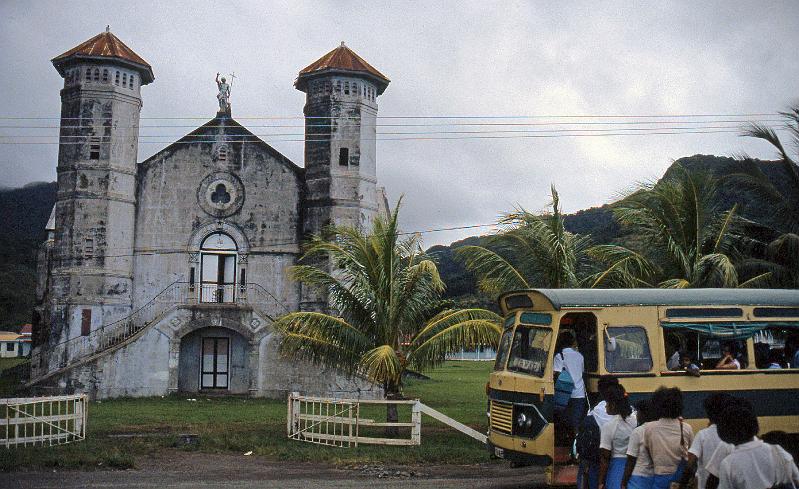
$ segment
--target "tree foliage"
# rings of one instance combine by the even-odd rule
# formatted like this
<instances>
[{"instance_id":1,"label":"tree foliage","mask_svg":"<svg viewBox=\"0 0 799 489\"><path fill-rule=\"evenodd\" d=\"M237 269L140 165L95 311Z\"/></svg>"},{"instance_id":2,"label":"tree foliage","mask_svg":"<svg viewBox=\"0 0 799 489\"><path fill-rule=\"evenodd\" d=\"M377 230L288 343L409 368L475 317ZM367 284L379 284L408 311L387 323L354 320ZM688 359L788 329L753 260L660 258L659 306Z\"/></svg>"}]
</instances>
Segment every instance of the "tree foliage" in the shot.
<instances>
[{"instance_id":1,"label":"tree foliage","mask_svg":"<svg viewBox=\"0 0 799 489\"><path fill-rule=\"evenodd\" d=\"M488 239L486 246L471 245L458 248L455 253L465 264L466 268L478 276L480 289L493 297L507 290L536 287L555 288L577 287L581 280L581 275L586 269L591 240L589 236L584 236L567 231L557 190L551 186L551 211L538 216L522 209L504 216L500 222L502 231Z\"/></svg>"},{"instance_id":2,"label":"tree foliage","mask_svg":"<svg viewBox=\"0 0 799 489\"><path fill-rule=\"evenodd\" d=\"M306 249L300 264L289 270L293 278L328 294L331 309L336 312L294 312L277 319L275 326L284 336L280 349L284 355L334 367L350 374L362 375L383 386L389 398L400 393L403 373L407 370L422 371L443 362L446 354L479 345L496 345L501 331L499 316L484 309L436 310L444 285L439 276L435 263L421 252L418 235L403 237L398 230L399 203L388 218L376 218L368 235L353 227L334 227L329 237L314 237Z\"/></svg>"}]
</instances>

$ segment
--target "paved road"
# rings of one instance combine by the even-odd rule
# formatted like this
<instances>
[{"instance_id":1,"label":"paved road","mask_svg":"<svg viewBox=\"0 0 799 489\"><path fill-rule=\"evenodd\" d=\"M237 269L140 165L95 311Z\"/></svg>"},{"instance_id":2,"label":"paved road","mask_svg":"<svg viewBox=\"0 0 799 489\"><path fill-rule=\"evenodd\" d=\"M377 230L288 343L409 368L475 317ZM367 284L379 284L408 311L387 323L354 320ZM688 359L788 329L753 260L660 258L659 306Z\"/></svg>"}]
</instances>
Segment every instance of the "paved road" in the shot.
<instances>
[{"instance_id":1,"label":"paved road","mask_svg":"<svg viewBox=\"0 0 799 489\"><path fill-rule=\"evenodd\" d=\"M134 489L147 488L190 489L313 488L406 488L421 489L476 488L515 489L543 487L544 473L538 468L512 469L502 463L461 466L384 467L364 466L341 469L326 465L268 462L256 457L188 453L182 452L180 456L138 461L136 470L114 471L61 471L15 472L0 475L0 489L84 489L111 488Z\"/></svg>"}]
</instances>

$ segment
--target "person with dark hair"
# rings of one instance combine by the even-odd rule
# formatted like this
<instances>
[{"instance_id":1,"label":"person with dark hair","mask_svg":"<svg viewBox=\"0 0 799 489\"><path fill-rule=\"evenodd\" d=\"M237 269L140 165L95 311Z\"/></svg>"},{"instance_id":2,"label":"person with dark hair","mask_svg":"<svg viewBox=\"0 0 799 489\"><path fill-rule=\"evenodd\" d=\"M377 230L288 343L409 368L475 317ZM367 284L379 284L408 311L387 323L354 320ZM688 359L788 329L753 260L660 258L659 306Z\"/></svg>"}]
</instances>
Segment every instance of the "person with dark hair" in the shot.
<instances>
[{"instance_id":1,"label":"person with dark hair","mask_svg":"<svg viewBox=\"0 0 799 489\"><path fill-rule=\"evenodd\" d=\"M630 434L627 452L627 459L625 465L625 470L621 485L621 489L648 489L652 486L654 475L652 462L647 450L643 446L643 433L645 428L645 424L656 419L654 412L652 403L650 399L644 399L639 401L635 404L636 418L638 425Z\"/></svg>"},{"instance_id":2,"label":"person with dark hair","mask_svg":"<svg viewBox=\"0 0 799 489\"><path fill-rule=\"evenodd\" d=\"M782 355L779 351L775 349L770 349L768 357L768 365L765 367L768 369L782 369L782 365L781 363L782 359Z\"/></svg>"},{"instance_id":3,"label":"person with dark hair","mask_svg":"<svg viewBox=\"0 0 799 489\"><path fill-rule=\"evenodd\" d=\"M722 357L717 364L715 368L718 369L741 369L741 365L739 361L735 357L733 349L733 345L730 343L725 343L722 347Z\"/></svg>"},{"instance_id":4,"label":"person with dark hair","mask_svg":"<svg viewBox=\"0 0 799 489\"><path fill-rule=\"evenodd\" d=\"M756 437L759 430L758 421L750 402L739 399L726 407L721 413L718 420L718 434L722 441L735 445L735 449L720 463L718 489L766 489L778 487L797 487L799 483L799 471L791 455L779 446L766 443Z\"/></svg>"},{"instance_id":5,"label":"person with dark hair","mask_svg":"<svg viewBox=\"0 0 799 489\"><path fill-rule=\"evenodd\" d=\"M577 341L573 331L565 330L559 335L557 345L562 349L554 355L553 368L556 382L558 376L563 370L567 370L573 381L574 386L566 408L565 419L572 431L576 434L587 411L587 406L585 386L583 378L584 370L584 357L577 349Z\"/></svg>"},{"instance_id":6,"label":"person with dark hair","mask_svg":"<svg viewBox=\"0 0 799 489\"><path fill-rule=\"evenodd\" d=\"M643 436L643 444L652 460L654 475L652 489L667 489L672 484L681 481L685 467L685 453L693 441L693 431L690 425L682 421L683 400L681 391L677 387L672 388L660 387L654 393L652 399L655 414L658 419L645 425Z\"/></svg>"},{"instance_id":7,"label":"person with dark hair","mask_svg":"<svg viewBox=\"0 0 799 489\"><path fill-rule=\"evenodd\" d=\"M630 434L637 425L636 416L630 405L625 390L620 386L608 389L607 411L613 418L601 428L600 454L599 489L620 489L626 461L626 455Z\"/></svg>"},{"instance_id":8,"label":"person with dark hair","mask_svg":"<svg viewBox=\"0 0 799 489\"><path fill-rule=\"evenodd\" d=\"M720 461L733 450L733 446L720 440L717 430L718 419L723 409L736 400L730 395L723 392L717 392L704 399L704 409L709 421L709 426L699 431L690 447L688 455L689 470L696 473L698 489L705 489L710 475L717 477Z\"/></svg>"},{"instance_id":9,"label":"person with dark hair","mask_svg":"<svg viewBox=\"0 0 799 489\"><path fill-rule=\"evenodd\" d=\"M598 381L597 386L598 393L601 399L588 413L584 419L577 436L577 453L580 461L578 470L577 487L581 489L588 487L588 489L597 489L599 480L600 455L599 448L601 441L601 428L614 417L607 413L607 400L611 389L620 387L618 378L612 375L602 375Z\"/></svg>"}]
</instances>

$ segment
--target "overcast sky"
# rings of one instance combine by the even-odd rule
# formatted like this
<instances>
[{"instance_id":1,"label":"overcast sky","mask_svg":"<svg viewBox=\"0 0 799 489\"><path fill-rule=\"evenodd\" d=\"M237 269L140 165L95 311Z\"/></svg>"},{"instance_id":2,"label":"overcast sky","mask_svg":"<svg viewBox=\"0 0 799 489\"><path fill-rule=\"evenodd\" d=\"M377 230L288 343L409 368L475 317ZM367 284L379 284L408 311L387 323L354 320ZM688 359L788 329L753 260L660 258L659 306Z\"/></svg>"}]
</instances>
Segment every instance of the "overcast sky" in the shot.
<instances>
[{"instance_id":1,"label":"overcast sky","mask_svg":"<svg viewBox=\"0 0 799 489\"><path fill-rule=\"evenodd\" d=\"M168 123L198 126L214 116L216 108L214 76L217 71L237 74L231 100L234 117L247 126L268 123L244 117L301 117L304 98L292 85L298 71L343 41L393 81L379 101L380 116L485 116L731 114L774 113L799 99L799 2L511 2L507 1L331 2L158 1L38 2L2 0L0 4L0 74L2 81L0 117L44 117L50 120L24 121L0 119L0 125L57 125L62 80L48 60L102 31L108 23L115 34L153 66L155 82L143 88L142 125L165 123L146 119L158 117L198 118ZM696 154L774 156L768 145L730 133L632 136L379 141L378 146L378 178L392 201L405 194L402 221L406 231L490 223L517 205L540 211L549 201L549 184L557 185L566 212L608 203L635 183L659 177L675 158ZM55 178L57 145L0 145L0 185L11 186ZM160 144L140 144L140 161L192 130L188 128L141 128L142 135L174 135ZM425 245L445 243L482 231L476 229L425 234ZM0 129L0 142L18 141L21 134L56 135L57 129ZM282 141L270 144L301 166L303 161L303 143ZM492 127L427 126L379 129L415 131L488 130ZM417 122L438 124L454 120L426 119ZM250 127L256 135L276 130ZM301 124L301 120L284 119L281 124ZM564 121L544 118L520 121Z\"/></svg>"}]
</instances>

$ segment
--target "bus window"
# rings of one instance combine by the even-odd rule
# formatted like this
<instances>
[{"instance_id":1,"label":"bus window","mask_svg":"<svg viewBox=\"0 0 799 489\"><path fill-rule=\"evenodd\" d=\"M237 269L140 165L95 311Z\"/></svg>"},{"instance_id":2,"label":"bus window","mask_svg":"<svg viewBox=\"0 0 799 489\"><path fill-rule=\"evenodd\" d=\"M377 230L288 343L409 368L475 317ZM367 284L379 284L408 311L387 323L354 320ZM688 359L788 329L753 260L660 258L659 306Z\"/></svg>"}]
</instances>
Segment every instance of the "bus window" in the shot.
<instances>
[{"instance_id":1,"label":"bus window","mask_svg":"<svg viewBox=\"0 0 799 489\"><path fill-rule=\"evenodd\" d=\"M548 357L548 353L551 345L552 334L552 330L548 328L530 327L523 325L519 325L516 329L513 338L507 369L513 371L543 377Z\"/></svg>"},{"instance_id":2,"label":"bus window","mask_svg":"<svg viewBox=\"0 0 799 489\"><path fill-rule=\"evenodd\" d=\"M646 331L643 327L633 326L625 327L609 327L605 336L605 367L608 372L647 372L651 370L653 364Z\"/></svg>"},{"instance_id":3,"label":"bus window","mask_svg":"<svg viewBox=\"0 0 799 489\"><path fill-rule=\"evenodd\" d=\"M504 369L510 347L511 341L513 334L513 330L514 329L510 328L505 330L500 341L495 361L494 370L500 370Z\"/></svg>"},{"instance_id":4,"label":"bus window","mask_svg":"<svg viewBox=\"0 0 799 489\"><path fill-rule=\"evenodd\" d=\"M791 368L799 368L794 357L799 346L799 336L796 329L792 329L776 327L769 327L755 334L753 337L756 367L760 369Z\"/></svg>"},{"instance_id":5,"label":"bus window","mask_svg":"<svg viewBox=\"0 0 799 489\"><path fill-rule=\"evenodd\" d=\"M748 362L746 340L728 340L686 328L680 328L670 327L665 337L666 370L683 370L680 358L686 356L702 370L715 370L719 362L723 357L722 351L725 346L729 346L733 356L738 362L741 368L747 368Z\"/></svg>"}]
</instances>

